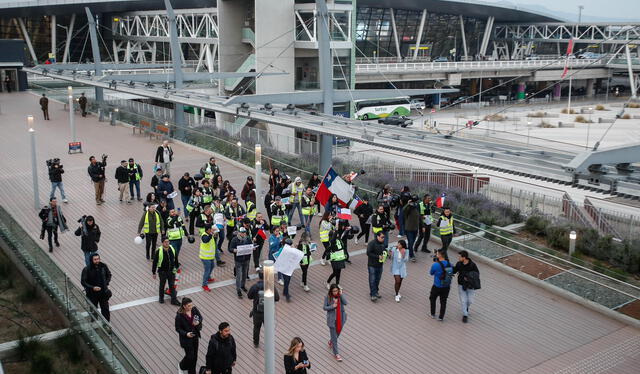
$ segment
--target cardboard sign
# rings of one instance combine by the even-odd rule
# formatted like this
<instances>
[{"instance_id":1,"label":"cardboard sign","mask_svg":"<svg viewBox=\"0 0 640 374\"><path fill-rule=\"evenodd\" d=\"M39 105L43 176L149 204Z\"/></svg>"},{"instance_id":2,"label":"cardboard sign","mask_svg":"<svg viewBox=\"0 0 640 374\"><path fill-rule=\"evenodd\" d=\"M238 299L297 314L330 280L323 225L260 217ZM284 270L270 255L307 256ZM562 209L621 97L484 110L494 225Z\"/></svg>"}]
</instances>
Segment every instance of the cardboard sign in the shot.
<instances>
[{"instance_id":1,"label":"cardboard sign","mask_svg":"<svg viewBox=\"0 0 640 374\"><path fill-rule=\"evenodd\" d=\"M287 229L287 234L290 236L292 236L296 234L297 232L297 227L295 226L288 226Z\"/></svg>"},{"instance_id":2,"label":"cardboard sign","mask_svg":"<svg viewBox=\"0 0 640 374\"><path fill-rule=\"evenodd\" d=\"M167 199L168 198L172 199L176 197L178 193L179 192L175 191L167 195Z\"/></svg>"},{"instance_id":3,"label":"cardboard sign","mask_svg":"<svg viewBox=\"0 0 640 374\"><path fill-rule=\"evenodd\" d=\"M284 204L289 204L289 197L283 197L285 198L281 198L281 202Z\"/></svg>"},{"instance_id":4,"label":"cardboard sign","mask_svg":"<svg viewBox=\"0 0 640 374\"><path fill-rule=\"evenodd\" d=\"M297 269L301 260L303 256L303 252L299 250L288 245L285 245L280 254L276 260L275 265L275 270L286 275L291 276L295 269Z\"/></svg>"},{"instance_id":5,"label":"cardboard sign","mask_svg":"<svg viewBox=\"0 0 640 374\"><path fill-rule=\"evenodd\" d=\"M252 244L248 244L244 245L239 245L236 249L236 255L239 256L248 255L252 254L254 247L254 245Z\"/></svg>"},{"instance_id":6,"label":"cardboard sign","mask_svg":"<svg viewBox=\"0 0 640 374\"><path fill-rule=\"evenodd\" d=\"M69 142L68 145L68 152L69 154L76 153L82 153L82 147L81 142Z\"/></svg>"},{"instance_id":7,"label":"cardboard sign","mask_svg":"<svg viewBox=\"0 0 640 374\"><path fill-rule=\"evenodd\" d=\"M310 243L309 248L310 248L310 252L315 252L317 249L317 244L315 243Z\"/></svg>"}]
</instances>

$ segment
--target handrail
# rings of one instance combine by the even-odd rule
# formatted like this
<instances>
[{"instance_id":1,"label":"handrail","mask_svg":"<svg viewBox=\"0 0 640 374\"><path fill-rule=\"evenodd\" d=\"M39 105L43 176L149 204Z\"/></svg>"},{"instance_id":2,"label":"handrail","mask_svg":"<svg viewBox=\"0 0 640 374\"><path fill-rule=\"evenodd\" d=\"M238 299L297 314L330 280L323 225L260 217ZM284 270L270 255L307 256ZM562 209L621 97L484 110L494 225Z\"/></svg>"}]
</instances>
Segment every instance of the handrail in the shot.
<instances>
[{"instance_id":1,"label":"handrail","mask_svg":"<svg viewBox=\"0 0 640 374\"><path fill-rule=\"evenodd\" d=\"M356 72L361 71L407 71L411 70L418 71L441 71L458 70L481 69L511 68L518 67L551 67L549 68L562 67L565 65L565 60L558 59L556 60L516 60L476 61L446 62L413 62L356 64ZM597 66L599 59L575 59L569 61L569 65L574 66L588 66L590 65Z\"/></svg>"}]
</instances>

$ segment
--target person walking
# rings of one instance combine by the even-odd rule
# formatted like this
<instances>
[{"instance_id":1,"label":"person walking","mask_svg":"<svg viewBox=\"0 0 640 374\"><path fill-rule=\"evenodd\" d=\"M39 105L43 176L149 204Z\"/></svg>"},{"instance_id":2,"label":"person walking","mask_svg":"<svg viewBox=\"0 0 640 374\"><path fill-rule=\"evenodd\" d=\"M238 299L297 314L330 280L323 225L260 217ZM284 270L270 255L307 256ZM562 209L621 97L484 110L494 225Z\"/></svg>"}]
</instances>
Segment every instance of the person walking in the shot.
<instances>
[{"instance_id":1,"label":"person walking","mask_svg":"<svg viewBox=\"0 0 640 374\"><path fill-rule=\"evenodd\" d=\"M342 358L339 353L338 340L347 319L347 314L345 308L348 303L341 290L337 284L332 284L329 288L328 295L325 296L323 308L326 312L326 316L327 326L329 327L330 335L329 347L331 348L336 361L341 362Z\"/></svg>"},{"instance_id":2,"label":"person walking","mask_svg":"<svg viewBox=\"0 0 640 374\"><path fill-rule=\"evenodd\" d=\"M201 336L202 324L203 318L197 307L194 306L190 298L184 297L181 302L175 318L175 329L179 336L179 341L181 348L185 350L185 355L179 364L179 368L185 371L189 374L196 374L196 369L198 352L199 340Z\"/></svg>"},{"instance_id":3,"label":"person walking","mask_svg":"<svg viewBox=\"0 0 640 374\"><path fill-rule=\"evenodd\" d=\"M249 195L252 190L255 190L256 186L255 184L252 176L248 176L241 192L241 199L245 201L245 205L246 205L248 201L250 196Z\"/></svg>"},{"instance_id":4,"label":"person walking","mask_svg":"<svg viewBox=\"0 0 640 374\"><path fill-rule=\"evenodd\" d=\"M170 211L170 209L174 209L173 196L175 196L173 183L172 183L168 174L164 174L161 180L158 184L156 191L156 193L161 199L165 199L167 202L167 207Z\"/></svg>"},{"instance_id":5,"label":"person walking","mask_svg":"<svg viewBox=\"0 0 640 374\"><path fill-rule=\"evenodd\" d=\"M428 243L430 239L432 223L433 205L431 201L431 197L429 194L425 194L422 201L418 205L418 209L421 217L419 235L416 241L414 251L416 253L421 245L421 251L428 253L432 252L428 248Z\"/></svg>"},{"instance_id":6,"label":"person walking","mask_svg":"<svg viewBox=\"0 0 640 374\"><path fill-rule=\"evenodd\" d=\"M415 254L413 249L418 232L420 228L420 213L416 205L419 199L417 195L413 195L410 199L404 206L402 210L404 227L404 232L407 238L408 243L409 256L411 261L414 262L416 261Z\"/></svg>"},{"instance_id":7,"label":"person walking","mask_svg":"<svg viewBox=\"0 0 640 374\"><path fill-rule=\"evenodd\" d=\"M301 236L298 244L297 249L303 252L303 256L300 262L300 266L302 273L301 285L306 293L310 291L307 283L308 269L312 262L312 258L310 244L310 236L308 232L303 232Z\"/></svg>"},{"instance_id":8,"label":"person walking","mask_svg":"<svg viewBox=\"0 0 640 374\"><path fill-rule=\"evenodd\" d=\"M62 174L64 173L63 165L61 164L59 159L55 158L53 160L47 161L49 179L51 183L50 199L55 197L56 188L60 190L61 198L64 203L68 203L64 189L62 178Z\"/></svg>"},{"instance_id":9,"label":"person walking","mask_svg":"<svg viewBox=\"0 0 640 374\"><path fill-rule=\"evenodd\" d=\"M212 290L207 285L215 280L210 276L216 264L215 258L216 258L217 247L216 238L218 230L216 226L208 223L204 225L204 229L200 237L201 239L199 250L199 257L203 265L203 274L201 287L205 292L209 292Z\"/></svg>"},{"instance_id":10,"label":"person walking","mask_svg":"<svg viewBox=\"0 0 640 374\"><path fill-rule=\"evenodd\" d=\"M430 313L432 318L436 319L436 300L440 297L440 309L438 317L438 321L443 321L446 309L447 299L450 291L452 270L451 266L448 260L445 259L445 251L439 249L436 253L436 257L430 269L430 273L434 278L434 282L429 296L430 304Z\"/></svg>"},{"instance_id":11,"label":"person walking","mask_svg":"<svg viewBox=\"0 0 640 374\"><path fill-rule=\"evenodd\" d=\"M303 196L301 200L302 214L304 219L303 222L305 229L305 233L311 234L311 224L313 217L315 213L316 206L314 194L311 187L307 187Z\"/></svg>"},{"instance_id":12,"label":"person walking","mask_svg":"<svg viewBox=\"0 0 640 374\"><path fill-rule=\"evenodd\" d=\"M374 214L373 209L369 203L368 195L363 195L361 198L363 203L356 208L353 213L358 217L359 223L361 228L361 232L357 235L354 242L357 244L359 239L364 236L365 238L365 243L369 243L369 233L371 229L371 216Z\"/></svg>"},{"instance_id":13,"label":"person walking","mask_svg":"<svg viewBox=\"0 0 640 374\"><path fill-rule=\"evenodd\" d=\"M275 257L282 247L284 238L280 226L271 226L271 234L269 238L269 246L268 259L275 262L276 258ZM284 282L282 278L282 274L278 271L278 280L281 285L284 285Z\"/></svg>"},{"instance_id":14,"label":"person walking","mask_svg":"<svg viewBox=\"0 0 640 374\"><path fill-rule=\"evenodd\" d=\"M164 140L162 145L158 146L155 157L155 162L157 167L161 168L165 174L170 175L170 164L173 159L173 151L169 144L169 140Z\"/></svg>"},{"instance_id":15,"label":"person walking","mask_svg":"<svg viewBox=\"0 0 640 374\"><path fill-rule=\"evenodd\" d=\"M310 187L314 193L317 193L317 188L318 190L320 183L321 185L321 180L318 174L317 173L313 173L306 187ZM320 202L316 199L315 203L316 207L315 211L316 211L318 216L321 216L320 211Z\"/></svg>"},{"instance_id":16,"label":"person walking","mask_svg":"<svg viewBox=\"0 0 640 374\"><path fill-rule=\"evenodd\" d=\"M231 201L229 205L225 209L224 214L227 221L226 222L227 228L226 237L229 238L229 249L231 244L231 238L233 238L234 232L239 224L239 220L242 219L245 214L244 208L238 204L238 200L234 197Z\"/></svg>"},{"instance_id":17,"label":"person walking","mask_svg":"<svg viewBox=\"0 0 640 374\"><path fill-rule=\"evenodd\" d=\"M158 235L165 233L165 223L160 214L156 210L156 205L149 205L146 212L143 213L139 222L138 231L141 235L143 234L146 241L145 247L147 260L150 260L150 253L154 254L153 250L157 244Z\"/></svg>"},{"instance_id":18,"label":"person walking","mask_svg":"<svg viewBox=\"0 0 640 374\"><path fill-rule=\"evenodd\" d=\"M405 240L402 239L398 241L397 246L393 247L392 248L389 254L391 259L391 272L394 278L395 301L400 302L402 295L399 293L403 279L406 278L407 274L406 265L409 259L407 251L407 244Z\"/></svg>"},{"instance_id":19,"label":"person walking","mask_svg":"<svg viewBox=\"0 0 640 374\"><path fill-rule=\"evenodd\" d=\"M99 226L96 224L93 216L83 216L80 220L81 225L75 230L75 235L81 237L81 250L84 252L85 266L89 266L91 262L91 256L99 251L97 243L99 243L101 236L101 232Z\"/></svg>"},{"instance_id":20,"label":"person walking","mask_svg":"<svg viewBox=\"0 0 640 374\"><path fill-rule=\"evenodd\" d=\"M261 268L258 271L258 275L259 281L250 287L247 296L253 302L252 311L249 313L253 321L253 343L256 348L259 346L260 331L264 321L264 274ZM274 287L274 298L275 302L278 302L280 298L277 289Z\"/></svg>"},{"instance_id":21,"label":"person walking","mask_svg":"<svg viewBox=\"0 0 640 374\"><path fill-rule=\"evenodd\" d=\"M302 197L305 191L305 186L304 186L300 177L296 177L294 183L290 187L291 194L289 199L291 206L288 213L288 222L292 222L292 218L295 210L298 209L299 220L301 225L304 225L304 219L302 210L301 206L302 202Z\"/></svg>"},{"instance_id":22,"label":"person walking","mask_svg":"<svg viewBox=\"0 0 640 374\"><path fill-rule=\"evenodd\" d=\"M129 172L127 168L127 160L122 160L119 167L115 170L115 178L118 184L119 198L119 202L123 202L123 197L127 204L131 203L128 189L130 177L129 176Z\"/></svg>"},{"instance_id":23,"label":"person walking","mask_svg":"<svg viewBox=\"0 0 640 374\"><path fill-rule=\"evenodd\" d=\"M58 230L64 232L68 230L66 223L66 219L61 208L57 203L57 198L51 197L48 206L43 207L39 213L39 217L42 221L40 239L44 239L44 235L46 231L48 244L49 252L53 252L53 244L58 248L60 245L58 239ZM53 237L53 243L52 242Z\"/></svg>"},{"instance_id":24,"label":"person walking","mask_svg":"<svg viewBox=\"0 0 640 374\"><path fill-rule=\"evenodd\" d=\"M248 292L245 286L247 276L252 252L245 254L239 254L238 246L253 245L251 238L247 234L245 227L239 227L237 234L230 242L229 247L229 251L234 254L235 270L235 278L236 290L238 298L242 299L243 297L242 291Z\"/></svg>"},{"instance_id":25,"label":"person walking","mask_svg":"<svg viewBox=\"0 0 640 374\"><path fill-rule=\"evenodd\" d=\"M204 166L200 168L200 174L203 176L204 180L208 180L212 182L216 179L218 175L221 175L220 169L218 165L216 163L216 158L214 157L210 157L209 162L204 165Z\"/></svg>"},{"instance_id":26,"label":"person walking","mask_svg":"<svg viewBox=\"0 0 640 374\"><path fill-rule=\"evenodd\" d=\"M335 284L339 285L340 281L341 271L346 267L345 262L347 257L346 256L343 242L337 230L333 230L330 234L329 258L331 262L332 273L327 280L327 288L330 288L330 285L333 279L335 279Z\"/></svg>"},{"instance_id":27,"label":"person walking","mask_svg":"<svg viewBox=\"0 0 640 374\"><path fill-rule=\"evenodd\" d=\"M164 173L162 168L156 166L155 170L155 174L152 177L150 183L151 188L153 189L154 193L160 197L158 191L158 186L161 180Z\"/></svg>"},{"instance_id":28,"label":"person walking","mask_svg":"<svg viewBox=\"0 0 640 374\"><path fill-rule=\"evenodd\" d=\"M181 265L179 261L179 255L182 247L183 239L186 235L186 231L183 219L176 209L171 209L169 215L169 216L166 220L166 225L165 230L171 246L175 249L176 253L175 258L177 270L179 274L181 271Z\"/></svg>"},{"instance_id":29,"label":"person walking","mask_svg":"<svg viewBox=\"0 0 640 374\"><path fill-rule=\"evenodd\" d=\"M130 199L133 200L136 195L138 201L142 201L140 193L140 181L143 176L143 172L141 167L133 158L129 158L128 161L127 168L129 176L129 187ZM134 193L134 186L135 188L135 196Z\"/></svg>"},{"instance_id":30,"label":"person walking","mask_svg":"<svg viewBox=\"0 0 640 374\"><path fill-rule=\"evenodd\" d=\"M190 197L186 207L185 206L185 211L188 212L189 228L189 235L194 236L194 226L197 219L204 211L204 205L202 201L202 194L199 189L195 189L193 193Z\"/></svg>"},{"instance_id":31,"label":"person walking","mask_svg":"<svg viewBox=\"0 0 640 374\"><path fill-rule=\"evenodd\" d=\"M180 305L177 299L177 293L175 287L175 273L177 269L175 258L175 249L170 244L169 239L165 237L166 238L162 238L162 245L158 247L153 257L152 270L153 279L156 279L156 271L159 276L159 303L164 304L165 284L168 284L168 287L172 305Z\"/></svg>"},{"instance_id":32,"label":"person walking","mask_svg":"<svg viewBox=\"0 0 640 374\"><path fill-rule=\"evenodd\" d=\"M324 251L321 257L321 265L325 265L329 255L330 251L330 233L334 227L331 221L330 211L325 210L321 219L319 226L319 238L324 247Z\"/></svg>"},{"instance_id":33,"label":"person walking","mask_svg":"<svg viewBox=\"0 0 640 374\"><path fill-rule=\"evenodd\" d=\"M234 338L231 334L230 326L228 322L223 322L219 324L217 333L211 336L208 346L206 357L206 374L232 374L233 368L235 366L237 358L236 347L236 343Z\"/></svg>"},{"instance_id":34,"label":"person walking","mask_svg":"<svg viewBox=\"0 0 640 374\"><path fill-rule=\"evenodd\" d=\"M82 117L86 117L87 113L86 109L87 105L87 96L86 98L84 91L78 99L78 103L80 107L81 111Z\"/></svg>"},{"instance_id":35,"label":"person walking","mask_svg":"<svg viewBox=\"0 0 640 374\"><path fill-rule=\"evenodd\" d=\"M178 188L180 192L181 196L182 205L183 205L184 212L188 212L187 208L190 199L193 193L197 189L197 185L194 179L190 175L187 171L183 176L178 183ZM190 218L186 217L187 221Z\"/></svg>"},{"instance_id":36,"label":"person walking","mask_svg":"<svg viewBox=\"0 0 640 374\"><path fill-rule=\"evenodd\" d=\"M307 374L307 369L311 368L304 344L301 338L297 337L294 337L291 342L289 348L287 352L284 356L284 365L286 374Z\"/></svg>"},{"instance_id":37,"label":"person walking","mask_svg":"<svg viewBox=\"0 0 640 374\"><path fill-rule=\"evenodd\" d=\"M105 169L107 165L107 159L106 155L102 155L102 161L98 162L94 156L90 156L89 160L90 164L88 167L88 173L94 185L96 205L100 205L105 202L104 198L103 200L105 183L106 179L105 174Z\"/></svg>"},{"instance_id":38,"label":"person walking","mask_svg":"<svg viewBox=\"0 0 640 374\"><path fill-rule=\"evenodd\" d=\"M444 207L443 212L440 216L435 226L439 228L440 238L442 242L442 251L444 251L444 256L448 261L448 255L447 250L452 240L455 229L454 221L450 207Z\"/></svg>"},{"instance_id":39,"label":"person walking","mask_svg":"<svg viewBox=\"0 0 640 374\"><path fill-rule=\"evenodd\" d=\"M379 285L382 275L384 262L386 261L387 253L384 243L385 239L385 233L381 231L377 233L375 237L367 246L368 270L370 297L372 302L376 302L381 296L379 293Z\"/></svg>"},{"instance_id":40,"label":"person walking","mask_svg":"<svg viewBox=\"0 0 640 374\"><path fill-rule=\"evenodd\" d=\"M476 264L469 258L469 253L465 250L459 251L459 260L453 268L453 274L458 274L458 292L463 316L462 320L463 324L468 322L469 308L474 300L476 290L480 288L479 270Z\"/></svg>"},{"instance_id":41,"label":"person walking","mask_svg":"<svg viewBox=\"0 0 640 374\"><path fill-rule=\"evenodd\" d=\"M280 196L276 195L273 202L270 204L271 218L270 223L272 227L280 226L281 222L289 222L286 212L286 208L282 201Z\"/></svg>"},{"instance_id":42,"label":"person walking","mask_svg":"<svg viewBox=\"0 0 640 374\"><path fill-rule=\"evenodd\" d=\"M377 233L382 232L385 234L385 239L384 244L386 249L388 247L388 243L390 230L393 226L390 221L389 215L385 210L384 205L380 204L377 208L376 212L372 215L371 224L373 233L377 235Z\"/></svg>"},{"instance_id":43,"label":"person walking","mask_svg":"<svg viewBox=\"0 0 640 374\"><path fill-rule=\"evenodd\" d=\"M93 253L90 258L90 264L83 268L81 275L81 285L85 288L86 296L96 308L100 306L100 312L107 321L110 321L109 299L111 298L112 293L109 287L112 275L107 265L101 262L99 254Z\"/></svg>"},{"instance_id":44,"label":"person walking","mask_svg":"<svg viewBox=\"0 0 640 374\"><path fill-rule=\"evenodd\" d=\"M253 240L255 247L252 255L253 259L254 265L256 272L259 270L261 261L261 254L265 241L267 237L267 231L269 231L270 227L266 220L264 218L262 213L257 212L255 219L251 221L251 231L253 236Z\"/></svg>"},{"instance_id":45,"label":"person walking","mask_svg":"<svg viewBox=\"0 0 640 374\"><path fill-rule=\"evenodd\" d=\"M39 101L39 104L43 113L44 117L44 120L50 120L49 116L48 107L49 101L45 93L43 93Z\"/></svg>"}]
</instances>

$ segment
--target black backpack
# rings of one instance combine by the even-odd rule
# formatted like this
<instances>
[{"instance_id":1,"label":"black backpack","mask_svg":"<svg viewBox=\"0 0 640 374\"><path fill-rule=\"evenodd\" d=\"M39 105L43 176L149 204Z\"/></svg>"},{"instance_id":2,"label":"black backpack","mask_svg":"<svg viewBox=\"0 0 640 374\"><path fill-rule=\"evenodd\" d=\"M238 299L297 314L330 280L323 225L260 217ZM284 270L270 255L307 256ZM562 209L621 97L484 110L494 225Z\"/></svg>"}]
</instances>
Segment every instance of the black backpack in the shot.
<instances>
[{"instance_id":1,"label":"black backpack","mask_svg":"<svg viewBox=\"0 0 640 374\"><path fill-rule=\"evenodd\" d=\"M260 290L259 292L258 290L258 299L256 305L256 311L259 313L264 313L264 290Z\"/></svg>"},{"instance_id":2,"label":"black backpack","mask_svg":"<svg viewBox=\"0 0 640 374\"><path fill-rule=\"evenodd\" d=\"M445 268L445 266L442 262L438 261L443 271L443 272L440 276L441 283L442 287L446 288L451 286L451 284L453 276L453 269L450 262L448 262L448 264Z\"/></svg>"}]
</instances>

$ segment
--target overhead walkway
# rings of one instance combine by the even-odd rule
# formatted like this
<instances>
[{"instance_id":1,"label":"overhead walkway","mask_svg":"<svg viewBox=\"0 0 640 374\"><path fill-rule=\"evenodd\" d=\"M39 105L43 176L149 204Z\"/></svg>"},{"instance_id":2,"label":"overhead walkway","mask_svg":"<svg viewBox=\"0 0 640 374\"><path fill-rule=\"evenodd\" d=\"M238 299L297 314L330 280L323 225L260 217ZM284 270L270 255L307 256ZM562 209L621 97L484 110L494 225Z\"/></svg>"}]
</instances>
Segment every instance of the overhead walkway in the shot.
<instances>
[{"instance_id":1,"label":"overhead walkway","mask_svg":"<svg viewBox=\"0 0 640 374\"><path fill-rule=\"evenodd\" d=\"M432 263L430 256L419 255L418 262L408 264L409 276L402 286L402 303L394 303L391 279L384 274L381 285L382 299L373 306L367 297L364 244L350 246L353 264L343 271L342 282L348 302L349 319L341 339L343 363L335 362L326 347L328 333L322 304L326 289L323 284L331 269L313 264L309 271L310 293L305 293L298 285L300 273L295 273L291 285L292 303L277 303L276 352L285 351L292 336L302 336L316 372L383 373L388 372L425 373L425 364L414 360L424 356L424 346L436 357L448 357L453 352L473 352L474 359L435 361L428 367L435 372L521 373L588 372L575 369L586 363L605 365L613 373L634 373L640 363L639 330L574 303L501 271L481 265L483 285L471 310L470 324L461 324L456 291L452 290L444 325L427 317L427 294L431 281L424 277L424 269ZM128 205L118 201L112 175L119 160L133 157L143 165L145 173L141 182L143 194L148 192L154 153L158 143L140 135L132 136L130 128L99 123L94 116L76 118L78 137L83 143L84 154L67 155L68 117L61 104L50 102L51 121L41 120L37 97L28 93L0 94L2 106L13 110L1 113L0 128L4 135L0 141L5 156L0 159L1 180L0 203L44 250L46 243L38 239L40 224L30 198L31 187L27 131L24 125L27 114L35 114L41 198L43 203L49 189L44 160L59 156L65 167L64 184L70 202L62 207L72 231L77 227L76 219L85 214L94 216L103 233L99 252L113 273L112 326L151 373L174 373L183 354L174 329L175 306L157 304L157 281L151 278L151 265L144 257L144 247L132 244L143 209L139 203ZM237 300L233 283L230 254L224 253L223 259L229 261L225 268L216 268L212 293L203 293L199 287L202 266L197 255L197 244L184 244L181 252L182 272L180 282L181 295L189 295L204 315L203 338L200 345L198 366L204 363L208 338L222 321L229 321L238 346L238 360L234 372L263 374L263 348L254 349L251 340L250 299ZM70 233L60 234L60 246L49 256L78 284L83 261L78 238ZM93 188L86 173L89 155L109 154L105 204L97 207L93 201ZM176 176L197 170L211 154L180 144L173 144L175 155L172 170ZM223 175L237 190L252 171L218 159ZM379 316L403 316L382 324ZM385 354L380 356L380 336L384 336ZM282 361L278 358L276 370L283 372Z\"/></svg>"}]
</instances>

